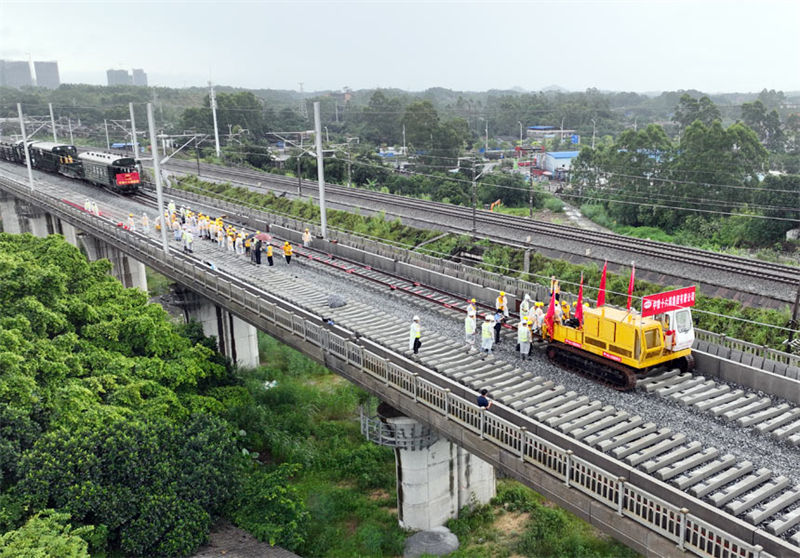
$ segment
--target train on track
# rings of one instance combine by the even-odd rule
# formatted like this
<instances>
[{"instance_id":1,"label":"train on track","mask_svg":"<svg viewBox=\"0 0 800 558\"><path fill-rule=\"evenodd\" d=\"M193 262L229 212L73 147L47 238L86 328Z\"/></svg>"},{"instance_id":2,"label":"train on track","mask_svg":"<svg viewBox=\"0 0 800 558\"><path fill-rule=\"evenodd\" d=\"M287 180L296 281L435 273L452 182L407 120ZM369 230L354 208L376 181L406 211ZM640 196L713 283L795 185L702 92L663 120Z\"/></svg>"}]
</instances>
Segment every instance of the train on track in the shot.
<instances>
[{"instance_id":1,"label":"train on track","mask_svg":"<svg viewBox=\"0 0 800 558\"><path fill-rule=\"evenodd\" d=\"M106 187L115 192L123 194L134 194L140 190L140 166L133 157L121 157L114 154L97 151L78 153L76 146L51 142L28 141L27 144L32 168L60 174L72 178L83 180ZM25 147L21 139L12 143L0 142L0 159L25 165Z\"/></svg>"},{"instance_id":2,"label":"train on track","mask_svg":"<svg viewBox=\"0 0 800 558\"><path fill-rule=\"evenodd\" d=\"M583 312L583 323L581 327L569 326L554 320L552 327L545 326L542 339L547 342L546 354L553 361L564 367L624 391L634 389L637 379L663 371L668 368L678 368L685 371L695 368L691 350L694 340L694 331L690 308L678 308L650 317L643 317L637 313L612 307L603 306L598 308L585 308Z\"/></svg>"}]
</instances>

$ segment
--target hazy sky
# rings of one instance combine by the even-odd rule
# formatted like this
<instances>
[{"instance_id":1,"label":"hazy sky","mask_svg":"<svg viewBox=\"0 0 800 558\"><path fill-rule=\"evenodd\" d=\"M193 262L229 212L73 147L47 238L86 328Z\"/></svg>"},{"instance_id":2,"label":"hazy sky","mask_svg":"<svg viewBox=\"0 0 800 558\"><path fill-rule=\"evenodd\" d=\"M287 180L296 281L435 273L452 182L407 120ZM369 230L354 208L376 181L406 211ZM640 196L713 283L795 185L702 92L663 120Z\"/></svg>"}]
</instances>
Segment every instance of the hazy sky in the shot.
<instances>
[{"instance_id":1,"label":"hazy sky","mask_svg":"<svg viewBox=\"0 0 800 558\"><path fill-rule=\"evenodd\" d=\"M302 81L306 90L385 87L419 90L437 86L460 90L505 89L515 87L533 90L555 84L574 91L594 87L613 90L652 91L694 88L708 92L758 91L764 88L800 91L800 0L582 0L495 2L487 0L467 2L433 1L349 1L153 2L0 0L0 59L58 60L62 82L106 84L106 68L144 68L152 85L178 86L200 85L211 79L216 83L252 88L297 89Z\"/></svg>"}]
</instances>

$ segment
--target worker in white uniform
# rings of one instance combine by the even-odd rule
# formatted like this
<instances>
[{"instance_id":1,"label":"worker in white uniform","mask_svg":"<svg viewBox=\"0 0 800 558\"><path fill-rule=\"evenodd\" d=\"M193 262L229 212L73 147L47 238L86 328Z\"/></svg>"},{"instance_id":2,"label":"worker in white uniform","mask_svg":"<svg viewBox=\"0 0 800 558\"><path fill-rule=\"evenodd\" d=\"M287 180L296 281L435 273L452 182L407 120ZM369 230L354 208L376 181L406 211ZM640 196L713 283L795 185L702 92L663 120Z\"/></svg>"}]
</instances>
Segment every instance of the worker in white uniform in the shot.
<instances>
[{"instance_id":1,"label":"worker in white uniform","mask_svg":"<svg viewBox=\"0 0 800 558\"><path fill-rule=\"evenodd\" d=\"M520 320L518 327L518 335L517 339L519 346L519 351L521 360L525 360L528 358L528 354L530 350L531 340L531 332L530 325L526 317Z\"/></svg>"},{"instance_id":2,"label":"worker in white uniform","mask_svg":"<svg viewBox=\"0 0 800 558\"><path fill-rule=\"evenodd\" d=\"M494 319L489 315L487 315L481 330L481 350L491 355L494 339Z\"/></svg>"},{"instance_id":3,"label":"worker in white uniform","mask_svg":"<svg viewBox=\"0 0 800 558\"><path fill-rule=\"evenodd\" d=\"M467 345L467 352L471 351L474 346L475 341L476 325L476 320L475 316L466 315L465 320L465 341Z\"/></svg>"}]
</instances>

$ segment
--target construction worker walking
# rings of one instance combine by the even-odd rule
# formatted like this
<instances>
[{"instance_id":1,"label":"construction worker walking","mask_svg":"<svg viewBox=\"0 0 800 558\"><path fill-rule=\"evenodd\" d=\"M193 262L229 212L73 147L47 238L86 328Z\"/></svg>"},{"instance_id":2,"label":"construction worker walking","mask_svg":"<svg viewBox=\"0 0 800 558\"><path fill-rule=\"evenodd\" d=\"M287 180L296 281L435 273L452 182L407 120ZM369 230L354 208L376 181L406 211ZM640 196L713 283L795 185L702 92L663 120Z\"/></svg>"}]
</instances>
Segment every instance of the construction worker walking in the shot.
<instances>
[{"instance_id":1,"label":"construction worker walking","mask_svg":"<svg viewBox=\"0 0 800 558\"><path fill-rule=\"evenodd\" d=\"M481 351L490 354L492 353L493 341L493 320L491 316L487 315L481 329Z\"/></svg>"},{"instance_id":2,"label":"construction worker walking","mask_svg":"<svg viewBox=\"0 0 800 558\"><path fill-rule=\"evenodd\" d=\"M273 246L270 244L267 245L266 253L268 264L269 266L273 266Z\"/></svg>"},{"instance_id":3,"label":"construction worker walking","mask_svg":"<svg viewBox=\"0 0 800 558\"><path fill-rule=\"evenodd\" d=\"M307 248L310 246L311 238L312 238L308 228L306 228L302 236L303 247Z\"/></svg>"},{"instance_id":4,"label":"construction worker walking","mask_svg":"<svg viewBox=\"0 0 800 558\"><path fill-rule=\"evenodd\" d=\"M141 222L142 228L144 233L149 234L150 230L150 226L149 219L146 213L142 214Z\"/></svg>"},{"instance_id":5,"label":"construction worker walking","mask_svg":"<svg viewBox=\"0 0 800 558\"><path fill-rule=\"evenodd\" d=\"M129 213L129 215L127 225L128 230L129 230L135 233L136 229L135 221L133 213Z\"/></svg>"},{"instance_id":6,"label":"construction worker walking","mask_svg":"<svg viewBox=\"0 0 800 558\"><path fill-rule=\"evenodd\" d=\"M412 350L414 355L417 355L421 344L421 327L420 320L419 316L414 316L410 327L409 342L409 349Z\"/></svg>"},{"instance_id":7,"label":"construction worker walking","mask_svg":"<svg viewBox=\"0 0 800 558\"><path fill-rule=\"evenodd\" d=\"M287 265L289 265L291 260L293 250L291 244L287 241L286 240L283 247L284 257Z\"/></svg>"},{"instance_id":8,"label":"construction worker walking","mask_svg":"<svg viewBox=\"0 0 800 558\"><path fill-rule=\"evenodd\" d=\"M528 358L528 354L530 350L531 340L531 332L527 318L520 319L518 326L518 333L517 338L521 360L525 360Z\"/></svg>"}]
</instances>

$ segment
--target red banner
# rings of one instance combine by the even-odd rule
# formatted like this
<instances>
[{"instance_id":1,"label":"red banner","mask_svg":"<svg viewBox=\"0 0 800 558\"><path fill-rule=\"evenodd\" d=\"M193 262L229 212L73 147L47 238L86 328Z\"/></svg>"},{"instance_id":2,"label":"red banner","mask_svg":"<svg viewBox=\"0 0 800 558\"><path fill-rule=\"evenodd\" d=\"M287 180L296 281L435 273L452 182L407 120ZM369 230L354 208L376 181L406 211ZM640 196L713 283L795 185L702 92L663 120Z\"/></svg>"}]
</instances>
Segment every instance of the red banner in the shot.
<instances>
[{"instance_id":1,"label":"red banner","mask_svg":"<svg viewBox=\"0 0 800 558\"><path fill-rule=\"evenodd\" d=\"M116 174L116 181L117 185L121 185L138 184L140 181L140 177L138 172L132 172L128 173L122 173Z\"/></svg>"},{"instance_id":2,"label":"red banner","mask_svg":"<svg viewBox=\"0 0 800 558\"><path fill-rule=\"evenodd\" d=\"M692 286L667 292L651 295L644 296L642 304L642 316L645 317L681 308L694 306L695 300L696 287Z\"/></svg>"}]
</instances>

